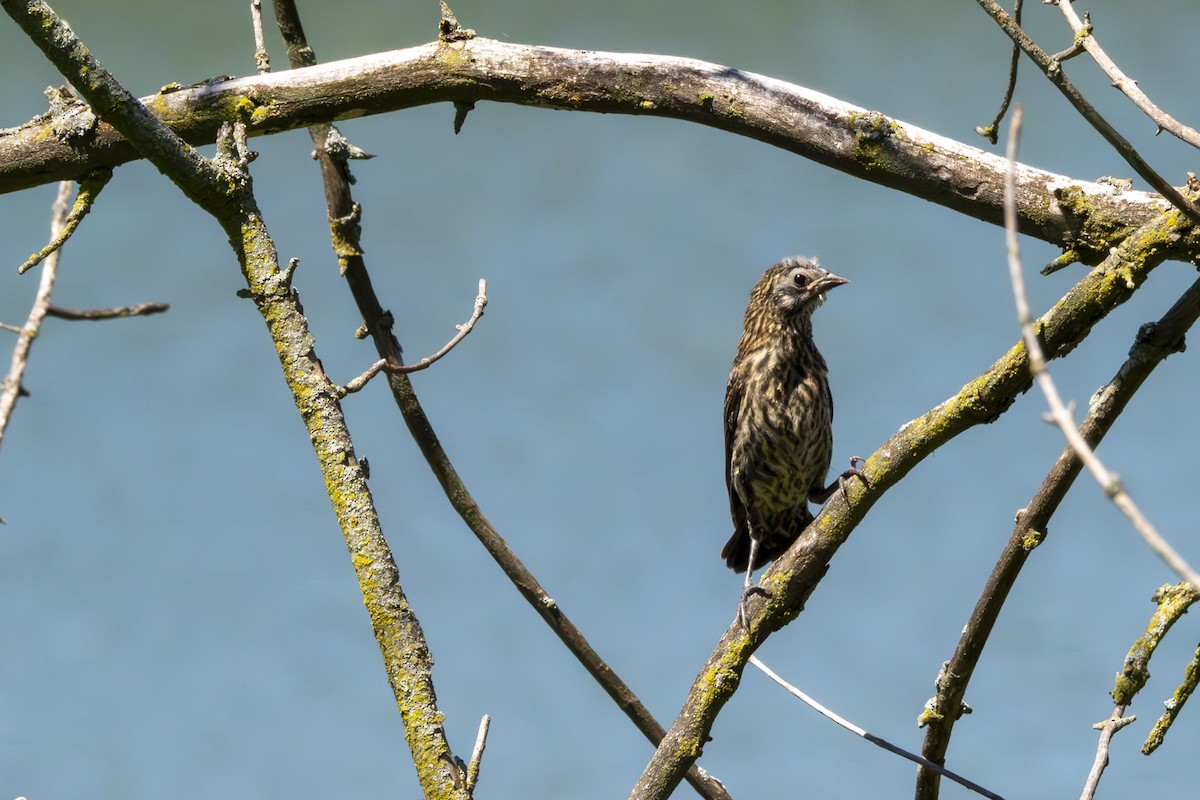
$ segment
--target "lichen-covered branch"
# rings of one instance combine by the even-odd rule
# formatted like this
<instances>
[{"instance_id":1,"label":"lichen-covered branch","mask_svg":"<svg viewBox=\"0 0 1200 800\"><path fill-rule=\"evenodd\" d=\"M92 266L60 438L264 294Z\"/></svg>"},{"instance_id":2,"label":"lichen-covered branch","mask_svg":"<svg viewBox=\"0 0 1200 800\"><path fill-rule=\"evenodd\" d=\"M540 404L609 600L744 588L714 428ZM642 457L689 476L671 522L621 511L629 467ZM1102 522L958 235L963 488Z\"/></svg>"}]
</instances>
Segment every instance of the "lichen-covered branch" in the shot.
<instances>
[{"instance_id":1,"label":"lichen-covered branch","mask_svg":"<svg viewBox=\"0 0 1200 800\"><path fill-rule=\"evenodd\" d=\"M1162 744L1167 733L1185 704L1190 698L1200 683L1200 647L1198 647L1185 669L1184 676L1171 698L1164 702L1164 710L1148 735L1140 751L1145 755L1149 755Z\"/></svg>"},{"instance_id":2,"label":"lichen-covered branch","mask_svg":"<svg viewBox=\"0 0 1200 800\"><path fill-rule=\"evenodd\" d=\"M436 435L405 372L387 372L389 387L411 433L452 506L516 588L622 711L654 745L661 739L664 729L630 688L593 647L488 520L458 474ZM343 142L333 126L322 124L309 127L320 167L339 267L364 318L363 334L370 336L383 363L400 363L401 348L393 333L391 314L381 309L359 242L361 209L353 200L347 158L353 150L347 146L328 147L331 135ZM274 0L273 7L293 68L316 64L316 55L308 43L293 0ZM702 797L718 800L729 796L719 781L693 764L686 778ZM443 3L443 31L439 39L448 48L466 34ZM479 766L479 756L473 756L467 767L466 786L473 787ZM477 746L477 754L482 748L482 739Z\"/></svg>"},{"instance_id":3,"label":"lichen-covered branch","mask_svg":"<svg viewBox=\"0 0 1200 800\"><path fill-rule=\"evenodd\" d=\"M1019 514L1011 535L983 589L952 656L942 668L936 681L936 695L928 701L917 723L927 729L921 753L934 763L941 763L946 754L954 726L961 715L967 687L1002 608L1026 560L1046 538L1050 520L1081 471L1084 463L1074 447L1067 445L1057 459L1028 505ZM1148 376L1166 357L1182 349L1185 334L1200 316L1200 280L1187 290L1157 323L1142 326L1127 358L1110 382L1094 395L1078 432L1090 447L1095 449ZM939 776L929 770L919 769L915 791L918 800L934 800L938 795Z\"/></svg>"},{"instance_id":4,"label":"lichen-covered branch","mask_svg":"<svg viewBox=\"0 0 1200 800\"><path fill-rule=\"evenodd\" d=\"M192 145L212 142L221 123L240 118L252 135L438 102L469 104L487 100L595 112L659 116L691 121L762 141L850 174L903 191L997 225L1002 224L1004 158L803 87L726 66L680 57L586 51L514 44L475 36L282 72L185 87L170 87L142 100L154 115ZM1022 232L1074 251L1074 259L1097 264L1123 237L1163 211L1168 205L1159 195L1115 188L1022 166L1018 170L1017 202ZM46 114L18 128L0 131L0 192L12 191L135 159L138 152L105 124L69 143L53 131L70 127L65 120ZM79 107L61 113L76 116L87 111Z\"/></svg>"},{"instance_id":5,"label":"lichen-covered branch","mask_svg":"<svg viewBox=\"0 0 1200 800\"><path fill-rule=\"evenodd\" d=\"M129 95L43 1L0 0L0 5L18 23L97 112L101 120L126 136L132 145L217 220L227 234L240 264L252 299L266 323L287 384L306 427L352 561L400 713L422 790L427 798L462 798L467 795L458 766L447 744L431 678L432 660L419 624L400 585L394 560L384 537L362 465L358 461L333 383L324 373L298 297L291 284L292 269L280 270L276 250L252 193L244 126L226 122L218 133L218 155L211 161L187 146Z\"/></svg>"}]
</instances>

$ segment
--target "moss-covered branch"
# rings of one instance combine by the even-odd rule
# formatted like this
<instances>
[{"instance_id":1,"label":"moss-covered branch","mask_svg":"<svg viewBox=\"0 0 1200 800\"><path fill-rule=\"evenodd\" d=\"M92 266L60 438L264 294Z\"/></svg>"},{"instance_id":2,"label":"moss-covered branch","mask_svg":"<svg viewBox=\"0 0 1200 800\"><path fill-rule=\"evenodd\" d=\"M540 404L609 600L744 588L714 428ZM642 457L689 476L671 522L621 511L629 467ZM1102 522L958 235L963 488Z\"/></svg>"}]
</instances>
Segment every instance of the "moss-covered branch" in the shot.
<instances>
[{"instance_id":1,"label":"moss-covered branch","mask_svg":"<svg viewBox=\"0 0 1200 800\"><path fill-rule=\"evenodd\" d=\"M218 133L218 156L210 161L185 143L122 88L45 2L0 0L0 5L16 21L95 110L103 124L109 125L217 220L227 234L247 282L248 292L266 323L287 384L309 434L366 604L424 793L427 798L466 797L465 785L444 733L431 677L432 660L419 624L398 581L396 564L384 538L363 468L359 464L334 386L323 370L298 297L291 284L292 270L280 270L276 249L252 193L244 127L225 122Z\"/></svg>"},{"instance_id":2,"label":"moss-covered branch","mask_svg":"<svg viewBox=\"0 0 1200 800\"><path fill-rule=\"evenodd\" d=\"M937 679L937 694L927 703L918 723L927 728L922 753L927 759L942 763L972 675L1000 612L1026 560L1046 538L1050 520L1084 467L1075 449L1067 445L1057 458L1036 493L1017 519L1013 531L979 597L956 648ZM1094 448L1100 443L1123 410L1154 369L1171 354L1182 350L1185 334L1200 317L1200 280L1187 290L1157 323L1141 326L1132 350L1111 381L1093 396L1079 430L1085 441ZM918 770L916 797L923 800L937 798L939 777L930 771Z\"/></svg>"}]
</instances>

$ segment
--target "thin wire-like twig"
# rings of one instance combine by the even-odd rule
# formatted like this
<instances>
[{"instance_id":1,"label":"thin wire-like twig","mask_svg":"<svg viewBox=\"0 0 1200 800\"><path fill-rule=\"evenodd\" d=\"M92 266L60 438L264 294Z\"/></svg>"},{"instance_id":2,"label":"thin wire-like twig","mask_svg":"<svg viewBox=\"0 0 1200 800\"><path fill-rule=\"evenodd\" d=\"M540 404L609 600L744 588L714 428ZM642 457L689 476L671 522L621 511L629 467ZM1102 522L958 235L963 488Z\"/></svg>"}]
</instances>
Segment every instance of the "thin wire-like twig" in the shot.
<instances>
[{"instance_id":1,"label":"thin wire-like twig","mask_svg":"<svg viewBox=\"0 0 1200 800\"><path fill-rule=\"evenodd\" d=\"M856 735L890 752L894 753L952 780L977 793L994 800L1004 800L1001 796L935 763L892 744L883 739L872 734L843 718L822 705L796 687L786 681L768 667L753 654L748 661L794 696L834 723Z\"/></svg>"},{"instance_id":2,"label":"thin wire-like twig","mask_svg":"<svg viewBox=\"0 0 1200 800\"><path fill-rule=\"evenodd\" d=\"M976 133L987 138L994 146L998 141L998 129L1010 105L1016 87L1021 50L1018 44L1013 42L1007 85L998 110L991 124L985 127L979 126L975 127ZM1020 26L1022 10L1022 0L1014 0L1013 18Z\"/></svg>"},{"instance_id":3,"label":"thin wire-like twig","mask_svg":"<svg viewBox=\"0 0 1200 800\"><path fill-rule=\"evenodd\" d=\"M1078 41L1112 82L1113 87L1120 91L1152 120L1160 131L1164 130L1196 148L1200 148L1200 132L1180 122L1157 106L1140 88L1137 81L1128 77L1105 52L1094 35L1089 18L1081 21L1070 2L1056 2L1052 3L1058 6Z\"/></svg>"},{"instance_id":4,"label":"thin wire-like twig","mask_svg":"<svg viewBox=\"0 0 1200 800\"><path fill-rule=\"evenodd\" d=\"M1007 151L1010 166L1006 181L1005 224L1008 262L1018 319L1027 350L1030 371L1046 398L1053 419L1103 491L1126 516L1148 547L1181 577L1200 590L1200 575L1170 545L1144 515L1115 475L1106 468L1080 433L1073 419L1072 413L1063 402L1046 367L1044 354L1032 324L1023 281L1018 237L1015 195L1016 187L1016 159L1021 113L1019 104L1014 110Z\"/></svg>"},{"instance_id":5,"label":"thin wire-like twig","mask_svg":"<svg viewBox=\"0 0 1200 800\"><path fill-rule=\"evenodd\" d=\"M100 309L88 309L84 310L63 308L52 304L47 307L46 311L47 315L66 320L81 320L94 321L135 316L147 316L168 311L170 307L168 303L156 302L149 302L135 305Z\"/></svg>"},{"instance_id":6,"label":"thin wire-like twig","mask_svg":"<svg viewBox=\"0 0 1200 800\"><path fill-rule=\"evenodd\" d=\"M488 301L486 294L486 280L480 279L478 292L471 317L464 324L456 326L457 332L442 348L433 354L411 364L399 364L390 362L387 358L381 358L363 373L338 389L337 393L339 398L360 391L376 376L381 372L396 374L407 374L426 369L446 355L469 334L482 316Z\"/></svg>"}]
</instances>

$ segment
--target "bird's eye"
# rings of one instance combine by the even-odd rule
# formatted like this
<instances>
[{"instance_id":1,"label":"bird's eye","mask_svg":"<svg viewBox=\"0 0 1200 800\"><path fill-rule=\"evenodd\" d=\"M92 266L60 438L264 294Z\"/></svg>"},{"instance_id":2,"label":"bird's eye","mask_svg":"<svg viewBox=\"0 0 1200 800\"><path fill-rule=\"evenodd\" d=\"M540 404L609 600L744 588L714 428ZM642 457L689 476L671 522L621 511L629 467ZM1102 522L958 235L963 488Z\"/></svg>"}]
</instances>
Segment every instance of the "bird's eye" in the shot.
<instances>
[{"instance_id":1,"label":"bird's eye","mask_svg":"<svg viewBox=\"0 0 1200 800\"><path fill-rule=\"evenodd\" d=\"M793 281L796 286L800 288L805 288L809 282L804 273L798 271L793 274Z\"/></svg>"}]
</instances>

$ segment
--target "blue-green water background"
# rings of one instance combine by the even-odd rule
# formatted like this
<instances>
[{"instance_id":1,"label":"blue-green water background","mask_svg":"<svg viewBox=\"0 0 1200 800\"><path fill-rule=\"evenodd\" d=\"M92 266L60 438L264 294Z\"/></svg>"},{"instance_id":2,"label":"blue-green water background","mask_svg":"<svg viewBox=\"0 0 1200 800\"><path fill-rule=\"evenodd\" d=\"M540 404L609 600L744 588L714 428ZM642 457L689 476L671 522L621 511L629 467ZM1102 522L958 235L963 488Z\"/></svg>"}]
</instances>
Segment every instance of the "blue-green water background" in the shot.
<instances>
[{"instance_id":1,"label":"blue-green water background","mask_svg":"<svg viewBox=\"0 0 1200 800\"><path fill-rule=\"evenodd\" d=\"M491 306L476 332L442 364L413 378L436 430L482 508L564 609L665 725L670 723L705 657L732 616L740 584L716 556L729 530L722 467L721 402L747 292L764 267L785 254L813 254L854 283L833 295L815 324L837 397L836 462L871 452L902 425L954 393L1017 339L1000 230L754 142L686 123L480 104L456 138L447 104L343 123L348 138L379 157L355 165L370 269L410 359L437 349L468 314L478 278L488 278ZM168 315L96 324L49 321L36 344L21 401L0 458L0 798L414 797L419 790L341 536L260 319L235 293L242 281L221 231L147 164L123 166L64 255L55 302L72 308L169 301ZM410 598L437 660L434 675L452 746L466 756L482 713L494 719L479 791L490 797L625 797L652 750L516 593L448 507L381 384L344 404ZM840 552L801 618L763 647L762 658L820 700L879 735L916 750L916 719L1012 524L1062 445L1032 391L997 423L962 434L882 499ZM794 82L975 145L998 101L1009 56L1007 40L974 3L459 3L461 23L502 41L697 57ZM1172 579L1091 483L1080 481L1021 577L967 695L976 712L958 725L948 764L1007 797L1063 797L1079 791L1124 653L1151 613L1150 593ZM906 796L912 768L819 719L752 670L718 721L701 763L739 795ZM246 3L56 2L92 51L136 93L254 69ZM297 282L327 371L344 381L371 362L372 348L350 336L359 323L330 254L321 189L305 131L254 140L256 191L283 258L301 257ZM1160 367L1100 451L1157 523L1195 563L1195 357L1187 352ZM1090 6L1104 45L1163 107L1195 123L1194 4L1168 0L1146 7L1107 0ZM1136 751L1198 639L1186 617L1157 656L1133 726L1117 737L1105 795L1187 794L1195 788L1200 725L1192 708L1151 760ZM310 38L322 62L427 42L435 36L436 4L409 2L301 4ZM1030 69L1017 92L1026 109L1023 161L1085 180L1132 172ZM1140 324L1159 317L1196 274L1169 262L1055 372L1063 393L1081 404L1114 373ZM0 198L0 320L23 321L38 278L13 272L44 241L54 186ZM1065 69L1171 182L1181 184L1197 155L1138 115L1083 57ZM0 24L0 125L17 125L44 110L43 87L63 82L8 20ZM1067 290L1083 268L1035 277L1054 249L1024 241L1032 304L1039 314ZM1052 51L1071 40L1057 8L1030 3L1026 26ZM287 62L272 34L275 68Z\"/></svg>"}]
</instances>

